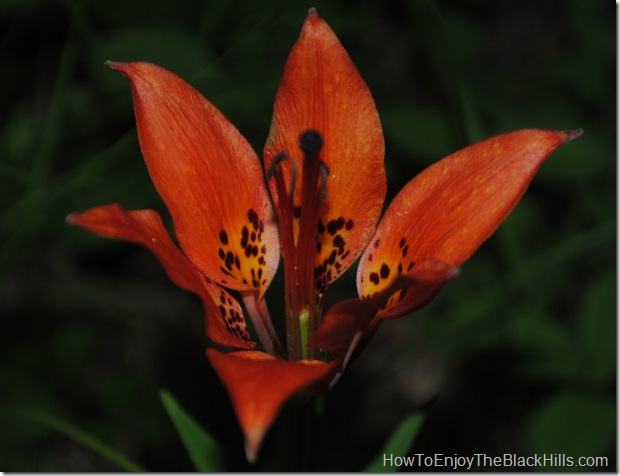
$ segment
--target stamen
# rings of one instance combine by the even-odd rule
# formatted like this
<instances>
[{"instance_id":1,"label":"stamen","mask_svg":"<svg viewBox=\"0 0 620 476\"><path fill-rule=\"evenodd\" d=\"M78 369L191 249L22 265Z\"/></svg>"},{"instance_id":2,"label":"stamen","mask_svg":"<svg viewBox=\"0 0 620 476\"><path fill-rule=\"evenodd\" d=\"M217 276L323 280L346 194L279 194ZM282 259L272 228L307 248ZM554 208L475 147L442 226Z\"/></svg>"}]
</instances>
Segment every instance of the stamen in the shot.
<instances>
[{"instance_id":1,"label":"stamen","mask_svg":"<svg viewBox=\"0 0 620 476\"><path fill-rule=\"evenodd\" d=\"M290 158L284 151L280 151L273 159L266 174L266 179L268 182L272 178L275 173L277 166L282 162L286 160L290 160Z\"/></svg>"},{"instance_id":2,"label":"stamen","mask_svg":"<svg viewBox=\"0 0 620 476\"><path fill-rule=\"evenodd\" d=\"M321 185L321 189L320 198L323 200L327 200L327 180L329 176L330 171L328 166L323 162L321 161L320 165Z\"/></svg>"}]
</instances>

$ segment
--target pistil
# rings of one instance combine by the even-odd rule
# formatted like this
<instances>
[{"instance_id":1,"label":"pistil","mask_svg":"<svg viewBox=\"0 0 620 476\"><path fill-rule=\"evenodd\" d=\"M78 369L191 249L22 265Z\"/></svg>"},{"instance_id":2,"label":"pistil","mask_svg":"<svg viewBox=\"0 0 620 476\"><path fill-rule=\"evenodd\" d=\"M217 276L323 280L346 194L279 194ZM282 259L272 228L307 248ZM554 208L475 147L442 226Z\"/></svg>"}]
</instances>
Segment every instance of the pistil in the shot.
<instances>
[{"instance_id":1,"label":"pistil","mask_svg":"<svg viewBox=\"0 0 620 476\"><path fill-rule=\"evenodd\" d=\"M300 287L299 291L305 306L297 311L299 316L307 311L307 328L308 336L312 336L318 329L319 325L320 313L317 307L314 273L316 253L317 229L320 212L327 194L325 174L327 169L320 157L320 153L323 147L323 138L317 130L309 129L301 133L299 140L299 146L303 154L301 201L301 212L295 257L296 271L300 274L299 278ZM302 342L302 354L307 350Z\"/></svg>"}]
</instances>

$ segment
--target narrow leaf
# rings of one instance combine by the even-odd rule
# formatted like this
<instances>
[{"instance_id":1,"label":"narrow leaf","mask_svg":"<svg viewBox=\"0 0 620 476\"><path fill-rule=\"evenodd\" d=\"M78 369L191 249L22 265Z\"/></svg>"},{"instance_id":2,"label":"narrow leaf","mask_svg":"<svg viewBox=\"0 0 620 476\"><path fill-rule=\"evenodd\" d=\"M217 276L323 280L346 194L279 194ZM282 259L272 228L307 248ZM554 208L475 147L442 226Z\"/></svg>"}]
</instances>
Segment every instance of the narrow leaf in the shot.
<instances>
[{"instance_id":1,"label":"narrow leaf","mask_svg":"<svg viewBox=\"0 0 620 476\"><path fill-rule=\"evenodd\" d=\"M88 448L127 471L144 473L146 470L100 440L96 437L73 424L40 410L32 409L19 409L18 413L28 419L37 423L44 425L61 433L78 443Z\"/></svg>"},{"instance_id":2,"label":"narrow leaf","mask_svg":"<svg viewBox=\"0 0 620 476\"><path fill-rule=\"evenodd\" d=\"M413 413L406 417L397 427L382 449L375 458L364 470L366 472L393 472L398 470L399 466L388 463L396 457L402 457L406 456L412 446L414 441L420 430L424 421L424 415L420 413Z\"/></svg>"},{"instance_id":3,"label":"narrow leaf","mask_svg":"<svg viewBox=\"0 0 620 476\"><path fill-rule=\"evenodd\" d=\"M181 407L173 396L167 390L160 390L160 398L184 445L187 452L196 470L200 472L221 472L225 470L224 464L220 456L221 450L216 440L207 432Z\"/></svg>"}]
</instances>

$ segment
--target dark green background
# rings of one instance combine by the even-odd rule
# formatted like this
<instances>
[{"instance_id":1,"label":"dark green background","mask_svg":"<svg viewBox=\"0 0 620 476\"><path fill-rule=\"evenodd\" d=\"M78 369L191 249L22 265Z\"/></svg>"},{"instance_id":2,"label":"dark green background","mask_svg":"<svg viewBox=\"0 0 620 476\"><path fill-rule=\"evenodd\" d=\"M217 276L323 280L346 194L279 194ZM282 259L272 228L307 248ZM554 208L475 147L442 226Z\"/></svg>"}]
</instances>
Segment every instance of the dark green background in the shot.
<instances>
[{"instance_id":1,"label":"dark green background","mask_svg":"<svg viewBox=\"0 0 620 476\"><path fill-rule=\"evenodd\" d=\"M152 471L189 471L193 468L159 401L158 390L166 387L222 444L229 469L286 469L285 429L271 431L258 466L249 467L243 457L241 435L229 401L206 361L200 302L170 283L152 255L134 246L98 238L63 222L68 213L117 200L128 208L164 208L147 175L137 144L129 84L102 64L106 59L154 61L186 78L227 115L260 153L268 131L272 102L284 64L310 6L316 6L340 38L374 95L385 132L390 199L418 171L453 151L494 134L520 128L585 129L584 135L556 152L542 168L514 213L431 305L415 315L387 323L327 397L317 440L316 470L358 470L366 466L404 414L424 406L428 418L412 451L452 455L561 453L578 456L609 456L610 470L616 468L616 187L615 4L609 0L525 1L456 0L448 1L261 1L3 0L0 4L0 336L0 471L116 471L118 467L44 424L40 415L50 415L84 429ZM333 300L354 294L354 268L332 288ZM269 299L274 310L282 292L277 282Z\"/></svg>"}]
</instances>

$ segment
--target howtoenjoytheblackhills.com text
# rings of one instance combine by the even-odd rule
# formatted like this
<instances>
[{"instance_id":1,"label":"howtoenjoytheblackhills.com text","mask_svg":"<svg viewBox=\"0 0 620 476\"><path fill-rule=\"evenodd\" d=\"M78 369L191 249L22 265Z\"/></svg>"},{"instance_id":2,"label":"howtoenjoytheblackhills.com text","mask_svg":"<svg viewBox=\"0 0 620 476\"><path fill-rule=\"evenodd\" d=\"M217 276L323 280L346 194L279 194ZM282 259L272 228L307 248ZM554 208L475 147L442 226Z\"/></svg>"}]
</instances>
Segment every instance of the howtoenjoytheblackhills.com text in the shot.
<instances>
[{"instance_id":1,"label":"howtoenjoytheblackhills.com text","mask_svg":"<svg viewBox=\"0 0 620 476\"><path fill-rule=\"evenodd\" d=\"M537 454L526 456L509 453L498 456L490 456L483 453L479 453L467 456L454 455L417 453L412 455L404 456L387 453L383 455L383 467L404 467L453 470L476 470L484 468L513 468L517 469L538 468L569 468L573 467L580 468L607 468L609 463L608 458L604 456L570 456L563 454Z\"/></svg>"}]
</instances>

